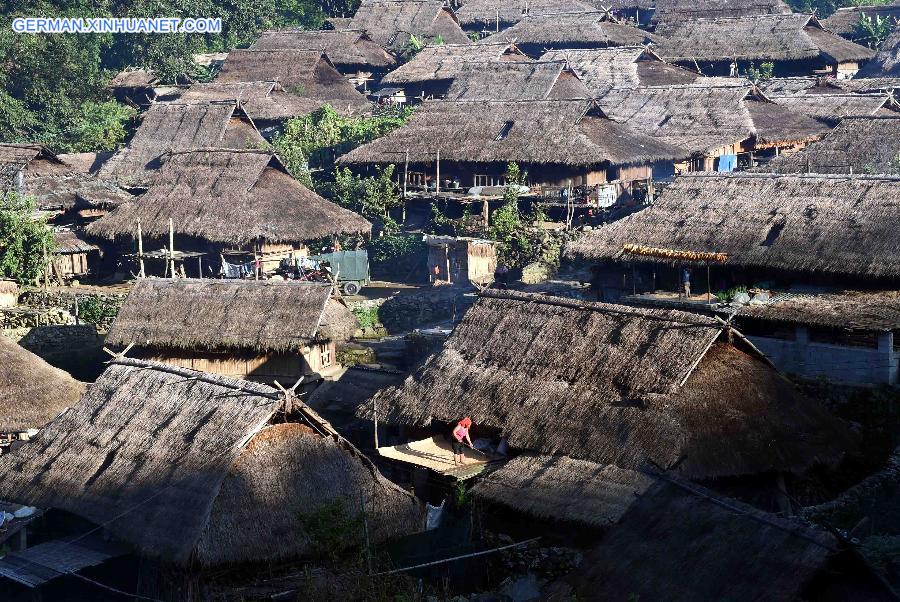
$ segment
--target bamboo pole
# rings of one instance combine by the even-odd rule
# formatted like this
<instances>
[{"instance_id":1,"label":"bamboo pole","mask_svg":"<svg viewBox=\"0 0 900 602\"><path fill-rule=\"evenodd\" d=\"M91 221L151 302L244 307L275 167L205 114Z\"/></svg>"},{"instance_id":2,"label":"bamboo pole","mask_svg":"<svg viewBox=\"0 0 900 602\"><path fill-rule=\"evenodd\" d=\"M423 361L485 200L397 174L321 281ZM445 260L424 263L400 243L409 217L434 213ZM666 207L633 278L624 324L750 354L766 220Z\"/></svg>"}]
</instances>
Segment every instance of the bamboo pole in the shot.
<instances>
[{"instance_id":1,"label":"bamboo pole","mask_svg":"<svg viewBox=\"0 0 900 602\"><path fill-rule=\"evenodd\" d=\"M374 426L374 444L376 451L379 447L378 432L378 416L377 395L373 400L373 412L374 420L373 418Z\"/></svg>"},{"instance_id":2,"label":"bamboo pole","mask_svg":"<svg viewBox=\"0 0 900 602\"><path fill-rule=\"evenodd\" d=\"M402 215L403 221L404 225L406 220L407 205L406 207L407 199L408 168L409 166L409 150L406 148L405 155L402 192L403 200L403 211Z\"/></svg>"},{"instance_id":3,"label":"bamboo pole","mask_svg":"<svg viewBox=\"0 0 900 602\"><path fill-rule=\"evenodd\" d=\"M198 262L199 278L201 279L203 278L202 271L202 256L198 255Z\"/></svg>"},{"instance_id":4,"label":"bamboo pole","mask_svg":"<svg viewBox=\"0 0 900 602\"><path fill-rule=\"evenodd\" d=\"M436 194L440 194L440 151L438 148L436 155Z\"/></svg>"},{"instance_id":5,"label":"bamboo pole","mask_svg":"<svg viewBox=\"0 0 900 602\"><path fill-rule=\"evenodd\" d=\"M169 265L171 278L175 279L175 270L174 247L174 232L173 219L169 217Z\"/></svg>"},{"instance_id":6,"label":"bamboo pole","mask_svg":"<svg viewBox=\"0 0 900 602\"><path fill-rule=\"evenodd\" d=\"M139 271L139 277L144 278L145 276L145 267L144 263L143 252L142 231L140 218L138 218L137 223L137 235L138 249Z\"/></svg>"}]
</instances>

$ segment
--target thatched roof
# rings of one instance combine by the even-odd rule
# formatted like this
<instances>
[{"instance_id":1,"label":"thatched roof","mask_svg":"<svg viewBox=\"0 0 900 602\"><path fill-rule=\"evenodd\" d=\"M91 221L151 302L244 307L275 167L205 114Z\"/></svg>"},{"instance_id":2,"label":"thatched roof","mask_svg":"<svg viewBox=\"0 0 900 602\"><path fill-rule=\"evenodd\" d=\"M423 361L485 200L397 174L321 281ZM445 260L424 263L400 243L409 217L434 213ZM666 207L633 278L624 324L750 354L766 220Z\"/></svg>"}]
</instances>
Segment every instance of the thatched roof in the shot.
<instances>
[{"instance_id":1,"label":"thatched roof","mask_svg":"<svg viewBox=\"0 0 900 602\"><path fill-rule=\"evenodd\" d=\"M900 175L900 115L885 117L846 117L828 134L821 140L810 145L801 152L777 157L758 170L780 173L808 173L864 174L868 173Z\"/></svg>"},{"instance_id":2,"label":"thatched roof","mask_svg":"<svg viewBox=\"0 0 900 602\"><path fill-rule=\"evenodd\" d=\"M817 139L826 133L828 129L815 121L782 109L752 91L749 82L738 80L725 84L703 82L702 78L692 85L611 89L596 102L611 119L674 146L682 148L690 154L703 154L725 146L742 142L754 137L760 145L789 141L805 141Z\"/></svg>"},{"instance_id":3,"label":"thatched roof","mask_svg":"<svg viewBox=\"0 0 900 602\"><path fill-rule=\"evenodd\" d=\"M484 63L467 62L463 64L448 91L446 98L458 100L513 100L582 99L590 98L592 94L575 73L564 61L496 61Z\"/></svg>"},{"instance_id":4,"label":"thatched roof","mask_svg":"<svg viewBox=\"0 0 900 602\"><path fill-rule=\"evenodd\" d=\"M735 18L695 19L662 24L656 31L665 37L656 50L664 59L682 62L731 62L735 60L748 61L793 61L811 59L819 59L831 63L867 60L875 54L868 48L855 44L823 30L817 21L809 15L793 14L789 15L761 15Z\"/></svg>"},{"instance_id":5,"label":"thatched roof","mask_svg":"<svg viewBox=\"0 0 900 602\"><path fill-rule=\"evenodd\" d=\"M760 80L757 85L761 92L769 96L789 96L801 94L838 94L844 90L839 85L839 80L814 76L797 76L795 77L778 77Z\"/></svg>"},{"instance_id":6,"label":"thatched roof","mask_svg":"<svg viewBox=\"0 0 900 602\"><path fill-rule=\"evenodd\" d=\"M652 478L638 471L574 459L564 456L546 456L525 454L515 458L499 469L479 479L472 492L476 497L501 504L538 518L582 523L594 527L602 527L616 522L654 482Z\"/></svg>"},{"instance_id":7,"label":"thatched roof","mask_svg":"<svg viewBox=\"0 0 900 602\"><path fill-rule=\"evenodd\" d=\"M175 151L185 151L197 148L253 148L266 142L253 123L235 101L223 102L180 102L155 104L143 115L141 124L126 147L120 150L99 169L98 176L102 179L115 181L126 186L147 187L160 167L164 154Z\"/></svg>"},{"instance_id":8,"label":"thatched roof","mask_svg":"<svg viewBox=\"0 0 900 602\"><path fill-rule=\"evenodd\" d=\"M656 0L652 22L664 27L673 23L703 18L707 19L729 17L749 17L778 14L784 15L793 13L791 9L783 0L749 0L738 2L731 0Z\"/></svg>"},{"instance_id":9,"label":"thatched roof","mask_svg":"<svg viewBox=\"0 0 900 602\"><path fill-rule=\"evenodd\" d=\"M431 357L403 384L376 395L380 419L418 425L470 416L475 424L502 430L511 447L546 454L563 454L576 458L635 470L649 460L697 479L766 472L771 470L802 471L816 463L837 461L849 439L844 429L818 404L804 397L754 351L723 342L724 322L675 310L643 309L521 293L487 291L467 313L439 353Z\"/></svg>"},{"instance_id":10,"label":"thatched roof","mask_svg":"<svg viewBox=\"0 0 900 602\"><path fill-rule=\"evenodd\" d=\"M194 84L181 95L180 99L186 101L237 101L249 117L255 121L283 120L312 113L327 104L325 100L308 98L288 93L281 84L274 82L261 82L221 83L214 82L210 83ZM335 109L345 112L346 106L338 105Z\"/></svg>"},{"instance_id":11,"label":"thatched roof","mask_svg":"<svg viewBox=\"0 0 900 602\"><path fill-rule=\"evenodd\" d=\"M772 101L797 113L803 114L827 123L835 124L842 118L854 116L870 116L891 114L897 110L897 104L889 94L862 94L846 93L844 94L813 94L786 96L775 96L769 97Z\"/></svg>"},{"instance_id":12,"label":"thatched roof","mask_svg":"<svg viewBox=\"0 0 900 602\"><path fill-rule=\"evenodd\" d=\"M284 49L307 50L323 50L338 69L356 69L363 68L380 70L396 66L396 59L374 41L363 31L344 30L338 31L330 30L314 31L299 29L279 29L264 31L251 48L257 50L279 50Z\"/></svg>"},{"instance_id":13,"label":"thatched roof","mask_svg":"<svg viewBox=\"0 0 900 602\"><path fill-rule=\"evenodd\" d=\"M540 60L565 60L578 75L595 96L601 96L613 87L663 86L693 83L702 76L683 68L666 63L651 50L642 46L634 47L625 46L613 48L552 50L545 53Z\"/></svg>"},{"instance_id":14,"label":"thatched roof","mask_svg":"<svg viewBox=\"0 0 900 602\"><path fill-rule=\"evenodd\" d=\"M420 51L407 63L382 77L382 85L399 85L440 80L451 81L457 76L465 63L470 62L480 63L505 60L516 61L525 61L530 60L510 42L503 41L489 44L446 44L428 45Z\"/></svg>"},{"instance_id":15,"label":"thatched roof","mask_svg":"<svg viewBox=\"0 0 900 602\"><path fill-rule=\"evenodd\" d=\"M32 442L0 460L0 488L11 501L65 510L103 526L108 535L132 546L141 555L179 564L194 562L204 566L256 561L271 562L309 553L309 539L297 514L311 512L326 502L341 498L352 513L365 501L370 535L375 541L416 528L418 505L412 497L382 477L372 465L305 406L295 401L290 409L303 423L269 424L276 412L288 409L280 392L262 385L148 362L120 359L113 362L76 405L48 425Z\"/></svg>"},{"instance_id":16,"label":"thatched roof","mask_svg":"<svg viewBox=\"0 0 900 602\"><path fill-rule=\"evenodd\" d=\"M85 240L81 237L79 233L71 230L54 231L54 240L55 244L54 253L62 255L69 254L85 253L99 250L98 246Z\"/></svg>"},{"instance_id":17,"label":"thatched roof","mask_svg":"<svg viewBox=\"0 0 900 602\"><path fill-rule=\"evenodd\" d=\"M22 432L31 429L39 429L65 409L77 401L84 391L84 385L73 378L67 373L46 363L43 359L23 348L7 337L0 334L0 432Z\"/></svg>"},{"instance_id":18,"label":"thatched roof","mask_svg":"<svg viewBox=\"0 0 900 602\"><path fill-rule=\"evenodd\" d=\"M110 345L125 346L130 343L153 348L199 350L250 350L258 352L276 352L299 351L314 341L347 340L346 324L356 325L355 319L346 306L331 298L331 286L327 284L266 280L162 279L143 278L136 281L111 328L106 341Z\"/></svg>"},{"instance_id":19,"label":"thatched roof","mask_svg":"<svg viewBox=\"0 0 900 602\"><path fill-rule=\"evenodd\" d=\"M900 77L864 77L855 79L829 80L834 86L846 91L861 93L896 93L900 88Z\"/></svg>"},{"instance_id":20,"label":"thatched roof","mask_svg":"<svg viewBox=\"0 0 900 602\"><path fill-rule=\"evenodd\" d=\"M527 164L553 164L582 166L599 165L606 161L618 164L643 163L674 158L682 155L679 151L593 113L591 103L587 101L431 101L421 105L405 125L385 136L352 151L338 159L341 164L394 163L404 160L404 153L408 149L411 162L432 162L438 150L442 161L485 163L515 161Z\"/></svg>"},{"instance_id":21,"label":"thatched roof","mask_svg":"<svg viewBox=\"0 0 900 602\"><path fill-rule=\"evenodd\" d=\"M234 50L230 52L214 82L220 84L250 82L274 81L279 83L286 92L304 99L326 102L336 108L350 112L365 112L371 108L370 103L335 67L327 55L320 50Z\"/></svg>"},{"instance_id":22,"label":"thatched roof","mask_svg":"<svg viewBox=\"0 0 900 602\"><path fill-rule=\"evenodd\" d=\"M404 373L394 370L385 369L362 366L349 366L340 376L333 380L327 380L320 384L312 393L307 401L308 405L317 411L330 414L340 413L353 415L377 392L390 386L400 384L405 377Z\"/></svg>"},{"instance_id":23,"label":"thatched roof","mask_svg":"<svg viewBox=\"0 0 900 602\"><path fill-rule=\"evenodd\" d=\"M151 70L129 68L120 72L110 80L108 87L113 89L118 88L148 88L156 85L159 81L155 74Z\"/></svg>"},{"instance_id":24,"label":"thatched roof","mask_svg":"<svg viewBox=\"0 0 900 602\"><path fill-rule=\"evenodd\" d=\"M173 154L168 158L147 192L134 201L123 204L88 227L89 234L109 239L131 237L140 218L144 237L165 237L169 230L169 219L173 220L175 233L219 244L244 244L258 240L273 242L302 242L333 235L370 232L371 224L359 215L327 201L290 176L272 151L256 150L198 149Z\"/></svg>"},{"instance_id":25,"label":"thatched roof","mask_svg":"<svg viewBox=\"0 0 900 602\"><path fill-rule=\"evenodd\" d=\"M598 48L641 45L658 41L655 35L614 19L605 11L594 12L568 12L536 14L530 14L513 26L483 39L478 44L513 40L520 46L538 47L537 55L550 48Z\"/></svg>"},{"instance_id":26,"label":"thatched roof","mask_svg":"<svg viewBox=\"0 0 900 602\"><path fill-rule=\"evenodd\" d=\"M65 153L56 156L69 167L73 173L90 174L95 174L101 165L113 155L112 151L97 152Z\"/></svg>"},{"instance_id":27,"label":"thatched roof","mask_svg":"<svg viewBox=\"0 0 900 602\"><path fill-rule=\"evenodd\" d=\"M622 516L619 524L610 528L598 545L586 555L580 567L565 577L555 590L564 596L550 600L579 599L623 599L627 595L642 599L681 602L700 600L729 600L743 602L762 600L785 602L808 598L805 590L818 575L829 581L838 581L848 565L834 566L829 561L841 550L834 536L798 521L775 516L733 499L723 498L706 489L664 475ZM850 599L826 596L820 599Z\"/></svg>"},{"instance_id":28,"label":"thatched roof","mask_svg":"<svg viewBox=\"0 0 900 602\"><path fill-rule=\"evenodd\" d=\"M779 298L767 304L746 306L738 309L737 316L812 326L821 326L852 330L887 331L900 328L900 291L843 291L834 293L791 294L785 298Z\"/></svg>"},{"instance_id":29,"label":"thatched roof","mask_svg":"<svg viewBox=\"0 0 900 602\"><path fill-rule=\"evenodd\" d=\"M470 40L462 30L453 11L446 6L442 0L364 0L358 9L349 25L349 29L366 31L373 41L392 52L402 51L413 35L421 41L434 41L439 35L445 44L467 44Z\"/></svg>"},{"instance_id":30,"label":"thatched roof","mask_svg":"<svg viewBox=\"0 0 900 602\"><path fill-rule=\"evenodd\" d=\"M823 20L822 24L827 30L852 40L856 40L864 44L870 42L858 33L857 26L862 15L873 20L879 17L888 20L889 24L896 25L900 19L900 3L895 3L890 5L870 6L854 6L839 8L830 16Z\"/></svg>"},{"instance_id":31,"label":"thatched roof","mask_svg":"<svg viewBox=\"0 0 900 602\"><path fill-rule=\"evenodd\" d=\"M900 26L896 26L875 55L857 74L857 78L888 77L900 77Z\"/></svg>"},{"instance_id":32,"label":"thatched roof","mask_svg":"<svg viewBox=\"0 0 900 602\"><path fill-rule=\"evenodd\" d=\"M17 191L20 183L24 183L25 172L34 164L43 162L50 172L54 172L65 167L55 154L41 144L0 144L0 191Z\"/></svg>"},{"instance_id":33,"label":"thatched roof","mask_svg":"<svg viewBox=\"0 0 900 602\"><path fill-rule=\"evenodd\" d=\"M504 0L464 0L461 7L456 12L459 21L463 27L478 28L494 32L499 17L499 29L504 29L520 21L526 13L533 15L552 13L575 12L591 12L598 8L589 2L581 2L577 0L527 0L514 1Z\"/></svg>"},{"instance_id":34,"label":"thatched roof","mask_svg":"<svg viewBox=\"0 0 900 602\"><path fill-rule=\"evenodd\" d=\"M663 248L727 253L730 265L809 273L821 273L894 278L900 276L900 259L894 226L900 218L900 207L895 201L900 191L900 179L874 176L794 175L743 173L682 175L655 200L651 207L589 233L569 245L566 254L592 260L623 258L623 244L636 244Z\"/></svg>"}]
</instances>

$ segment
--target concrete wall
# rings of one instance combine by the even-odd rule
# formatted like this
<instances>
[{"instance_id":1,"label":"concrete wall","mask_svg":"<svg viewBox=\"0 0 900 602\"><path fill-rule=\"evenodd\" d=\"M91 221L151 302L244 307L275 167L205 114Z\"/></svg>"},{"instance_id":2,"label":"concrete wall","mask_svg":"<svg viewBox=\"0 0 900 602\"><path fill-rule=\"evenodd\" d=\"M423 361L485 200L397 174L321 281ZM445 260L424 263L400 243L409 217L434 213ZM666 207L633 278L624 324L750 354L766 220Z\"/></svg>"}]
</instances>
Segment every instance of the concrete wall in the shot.
<instances>
[{"instance_id":1,"label":"concrete wall","mask_svg":"<svg viewBox=\"0 0 900 602\"><path fill-rule=\"evenodd\" d=\"M796 340L788 340L757 336L748 336L749 340L776 365L780 371L813 378L820 377L836 383L857 385L898 384L898 363L900 363L900 352L893 350L893 333L889 332L879 334L877 348L844 346L814 342L810 342L808 328L798 327L796 331Z\"/></svg>"}]
</instances>

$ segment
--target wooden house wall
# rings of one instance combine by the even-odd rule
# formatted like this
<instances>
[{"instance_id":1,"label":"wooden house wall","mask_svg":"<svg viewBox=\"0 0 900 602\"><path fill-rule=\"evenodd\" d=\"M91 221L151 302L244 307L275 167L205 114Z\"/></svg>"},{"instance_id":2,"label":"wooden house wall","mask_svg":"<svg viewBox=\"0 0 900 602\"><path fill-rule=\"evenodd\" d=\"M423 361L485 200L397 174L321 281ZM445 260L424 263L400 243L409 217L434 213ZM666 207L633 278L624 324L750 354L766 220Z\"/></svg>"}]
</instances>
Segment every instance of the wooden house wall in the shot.
<instances>
[{"instance_id":1,"label":"wooden house wall","mask_svg":"<svg viewBox=\"0 0 900 602\"><path fill-rule=\"evenodd\" d=\"M56 273L63 277L86 275L89 271L88 262L88 252L82 252L80 253L71 253L56 255L53 260Z\"/></svg>"},{"instance_id":2,"label":"wooden house wall","mask_svg":"<svg viewBox=\"0 0 900 602\"><path fill-rule=\"evenodd\" d=\"M466 254L467 276L469 281L480 283L488 283L493 281L495 271L497 262L495 245L484 244L480 244L469 241L466 246Z\"/></svg>"},{"instance_id":3,"label":"wooden house wall","mask_svg":"<svg viewBox=\"0 0 900 602\"><path fill-rule=\"evenodd\" d=\"M554 165L540 165L520 163L521 170L527 174L526 183L529 187L554 189L565 188L570 184L574 186L591 186L605 183L607 179L607 170L605 166L577 167ZM507 163L468 163L441 161L440 166L441 189L447 189L447 181L458 181L461 188L467 189L474 186L484 184L477 180L475 176L489 176L498 183L489 185L503 185L507 167ZM411 186L420 186L423 180L432 185L437 175L437 162L409 164L407 183ZM398 170L398 178L403 178L403 167L401 163Z\"/></svg>"}]
</instances>

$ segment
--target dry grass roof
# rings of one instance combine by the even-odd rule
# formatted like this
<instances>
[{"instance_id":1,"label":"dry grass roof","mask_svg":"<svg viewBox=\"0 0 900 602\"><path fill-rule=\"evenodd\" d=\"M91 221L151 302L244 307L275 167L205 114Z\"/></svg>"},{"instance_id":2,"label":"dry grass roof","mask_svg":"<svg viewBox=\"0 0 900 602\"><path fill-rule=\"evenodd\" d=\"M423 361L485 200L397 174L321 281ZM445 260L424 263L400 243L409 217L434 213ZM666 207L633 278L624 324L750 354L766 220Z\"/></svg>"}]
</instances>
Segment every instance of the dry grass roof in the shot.
<instances>
[{"instance_id":1,"label":"dry grass roof","mask_svg":"<svg viewBox=\"0 0 900 602\"><path fill-rule=\"evenodd\" d=\"M585 99L590 98L592 94L573 71L566 65L565 61L495 61L484 63L467 62L463 64L448 91L446 98L456 100L512 100Z\"/></svg>"},{"instance_id":2,"label":"dry grass roof","mask_svg":"<svg viewBox=\"0 0 900 602\"><path fill-rule=\"evenodd\" d=\"M480 27L486 30L493 31L497 26L498 16L500 29L504 29L522 20L527 8L528 14L537 15L551 13L576 12L591 12L598 8L589 2L581 2L577 0L527 0L516 1L504 0L464 0L461 7L455 11L462 26L476 28Z\"/></svg>"},{"instance_id":3,"label":"dry grass roof","mask_svg":"<svg viewBox=\"0 0 900 602\"><path fill-rule=\"evenodd\" d=\"M787 96L770 96L772 101L790 109L795 112L815 118L827 123L835 123L844 117L885 115L896 111L897 104L889 94L866 94L845 93L841 94L811 94Z\"/></svg>"},{"instance_id":4,"label":"dry grass roof","mask_svg":"<svg viewBox=\"0 0 900 602\"><path fill-rule=\"evenodd\" d=\"M785 15L793 13L791 9L783 0L747 0L739 2L732 0L656 0L652 22L663 25L703 18L748 17L778 14Z\"/></svg>"},{"instance_id":5,"label":"dry grass roof","mask_svg":"<svg viewBox=\"0 0 900 602\"><path fill-rule=\"evenodd\" d=\"M81 237L79 233L71 230L55 231L54 236L55 247L53 252L56 254L70 254L85 253L99 250L98 246L85 240Z\"/></svg>"},{"instance_id":6,"label":"dry grass roof","mask_svg":"<svg viewBox=\"0 0 900 602\"><path fill-rule=\"evenodd\" d=\"M827 572L829 561L840 549L834 537L798 521L778 517L733 499L719 497L708 490L668 477L660 478L632 506L583 560L581 567L563 579L569 598L549 598L555 600L587 597L593 599L623 599L623 591L641 599L680 602L699 600L729 600L745 602L764 600L784 602L807 598L803 590L818 572Z\"/></svg>"},{"instance_id":7,"label":"dry grass roof","mask_svg":"<svg viewBox=\"0 0 900 602\"><path fill-rule=\"evenodd\" d=\"M520 45L541 46L539 54L549 48L594 48L641 45L658 41L655 35L611 18L604 10L593 12L568 12L536 14L530 14L513 26L500 32L487 37L477 43L490 43L507 40L513 40Z\"/></svg>"},{"instance_id":8,"label":"dry grass roof","mask_svg":"<svg viewBox=\"0 0 900 602\"><path fill-rule=\"evenodd\" d=\"M820 273L892 278L900 277L900 248L896 243L895 223L900 219L900 206L894 201L900 193L900 179L884 176L780 175L743 172L732 174L702 174L678 177L650 207L587 234L569 245L566 254L591 260L624 258L623 245L634 244L671 249L727 253L729 265L809 273Z\"/></svg>"},{"instance_id":9,"label":"dry grass roof","mask_svg":"<svg viewBox=\"0 0 900 602\"><path fill-rule=\"evenodd\" d=\"M821 59L831 63L837 63L867 60L875 54L868 49L823 30L816 20L809 15L793 14L789 15L761 15L745 17L710 19L695 19L662 24L656 31L665 37L656 50L663 58L674 61L731 62L735 59L745 61L795 61L811 59Z\"/></svg>"},{"instance_id":10,"label":"dry grass roof","mask_svg":"<svg viewBox=\"0 0 900 602\"><path fill-rule=\"evenodd\" d=\"M325 100L302 97L286 92L281 84L274 82L256 82L222 83L213 82L209 83L194 84L182 93L180 99L186 101L237 101L249 117L255 121L282 120L311 113L327 104ZM335 106L341 112L345 106Z\"/></svg>"},{"instance_id":11,"label":"dry grass roof","mask_svg":"<svg viewBox=\"0 0 900 602\"><path fill-rule=\"evenodd\" d=\"M108 85L109 88L143 88L152 87L160 81L151 70L133 69L126 69L120 72L111 79Z\"/></svg>"},{"instance_id":12,"label":"dry grass roof","mask_svg":"<svg viewBox=\"0 0 900 602\"><path fill-rule=\"evenodd\" d=\"M888 37L882 44L879 50L875 55L858 73L856 77L861 78L884 77L900 77L900 26L896 26Z\"/></svg>"},{"instance_id":13,"label":"dry grass roof","mask_svg":"<svg viewBox=\"0 0 900 602\"><path fill-rule=\"evenodd\" d=\"M365 32L349 30L328 30L314 31L299 29L280 29L264 31L251 48L258 50L276 50L285 49L308 50L323 50L337 68L355 68L384 69L396 66L396 59L369 37Z\"/></svg>"},{"instance_id":14,"label":"dry grass roof","mask_svg":"<svg viewBox=\"0 0 900 602\"><path fill-rule=\"evenodd\" d=\"M444 44L428 45L416 54L410 61L382 77L382 84L399 85L439 80L452 80L457 76L465 63L472 62L482 63L491 61L510 60L526 61L530 60L510 42L502 41L494 43L462 44Z\"/></svg>"},{"instance_id":15,"label":"dry grass roof","mask_svg":"<svg viewBox=\"0 0 900 602\"><path fill-rule=\"evenodd\" d=\"M365 112L371 108L370 103L335 67L329 58L321 49L310 50L277 49L267 50L231 50L214 82L220 84L271 81L278 82L286 92L303 99L326 102L337 109L349 112Z\"/></svg>"},{"instance_id":16,"label":"dry grass roof","mask_svg":"<svg viewBox=\"0 0 900 602\"><path fill-rule=\"evenodd\" d=\"M701 75L665 62L649 49L642 46L632 47L627 46L613 48L552 50L545 53L540 59L545 60L565 60L595 96L603 96L610 88L621 87L656 86L673 85L694 83Z\"/></svg>"},{"instance_id":17,"label":"dry grass roof","mask_svg":"<svg viewBox=\"0 0 900 602\"><path fill-rule=\"evenodd\" d=\"M418 39L432 41L439 36L446 44L466 44L471 41L462 30L453 11L446 6L442 0L365 0L358 8L349 26L350 29L365 31L375 42L392 52L398 52L404 49L413 34Z\"/></svg>"},{"instance_id":18,"label":"dry grass roof","mask_svg":"<svg viewBox=\"0 0 900 602\"><path fill-rule=\"evenodd\" d=\"M99 170L98 175L101 179L116 181L124 186L146 187L152 180L160 166L164 155L174 151L185 151L197 148L252 148L266 142L255 126L234 100L224 102L182 102L154 104L143 116L140 125L127 145L110 158Z\"/></svg>"},{"instance_id":19,"label":"dry grass roof","mask_svg":"<svg viewBox=\"0 0 900 602\"><path fill-rule=\"evenodd\" d=\"M284 242L296 243L334 235L370 232L371 224L359 215L327 201L290 176L272 151L259 150L199 149L193 151L174 153L166 161L149 190L136 200L123 204L88 227L90 234L109 239L132 237L140 218L144 236L162 238L169 233L169 219L173 220L175 233L218 244L246 244L253 241Z\"/></svg>"},{"instance_id":20,"label":"dry grass roof","mask_svg":"<svg viewBox=\"0 0 900 602\"><path fill-rule=\"evenodd\" d=\"M852 40L857 39L862 43L867 43L869 40L862 39L857 30L861 15L873 20L877 17L887 20L895 26L900 19L900 4L896 3L890 5L870 6L854 6L838 8L833 14L822 21L822 25L829 31Z\"/></svg>"},{"instance_id":21,"label":"dry grass roof","mask_svg":"<svg viewBox=\"0 0 900 602\"><path fill-rule=\"evenodd\" d=\"M124 346L129 344L164 349L211 350L250 350L258 352L298 352L315 340L346 340L346 324L356 325L355 318L344 305L331 299L331 286L327 284L286 282L268 280L162 279L143 278L136 281L111 328L106 340L109 345Z\"/></svg>"},{"instance_id":22,"label":"dry grass roof","mask_svg":"<svg viewBox=\"0 0 900 602\"><path fill-rule=\"evenodd\" d=\"M786 298L762 305L745 306L738 310L738 316L774 321L813 326L820 326L854 330L879 331L887 331L900 328L900 291L843 291L834 293L792 294Z\"/></svg>"},{"instance_id":23,"label":"dry grass roof","mask_svg":"<svg viewBox=\"0 0 900 602\"><path fill-rule=\"evenodd\" d=\"M821 140L810 145L801 152L777 157L758 170L780 173L805 173L862 174L866 173L900 175L900 115L885 117L846 117L836 127Z\"/></svg>"},{"instance_id":24,"label":"dry grass roof","mask_svg":"<svg viewBox=\"0 0 900 602\"><path fill-rule=\"evenodd\" d=\"M550 164L584 166L599 165L606 161L618 164L643 163L674 158L683 154L678 150L602 117L588 114L593 105L587 101L429 101L418 107L411 119L402 127L341 157L339 164L377 164L402 162L408 149L411 162L432 162L438 150L442 161L481 163L517 161L526 164Z\"/></svg>"},{"instance_id":25,"label":"dry grass roof","mask_svg":"<svg viewBox=\"0 0 900 602\"><path fill-rule=\"evenodd\" d=\"M283 395L266 386L153 363L124 359L116 360L87 391L80 402L49 424L35 439L12 454L0 457L0 487L10 501L65 510L103 526L109 535L130 545L141 555L179 564L193 562L205 566L258 561L267 563L309 553L309 539L297 514L311 512L330 500L343 499L347 508L358 508L364 498L371 538L378 540L414 529L419 515L416 500L382 477L375 468L310 410L295 400L292 412L305 423L269 424L275 413L286 408Z\"/></svg>"},{"instance_id":26,"label":"dry grass roof","mask_svg":"<svg viewBox=\"0 0 900 602\"><path fill-rule=\"evenodd\" d=\"M0 433L23 432L29 429L39 429L65 409L75 403L84 392L84 385L73 378L66 372L52 366L36 355L18 345L8 337L0 335Z\"/></svg>"},{"instance_id":27,"label":"dry grass roof","mask_svg":"<svg viewBox=\"0 0 900 602\"><path fill-rule=\"evenodd\" d=\"M479 425L502 430L511 447L543 454L562 454L581 459L635 470L649 460L697 479L767 472L773 470L802 471L819 462L830 463L838 459L849 440L844 428L819 405L804 397L756 353L721 341L724 322L674 310L643 309L521 293L486 291L440 350L402 384L376 395L380 416L392 421L420 425L472 416L477 436Z\"/></svg>"},{"instance_id":28,"label":"dry grass roof","mask_svg":"<svg viewBox=\"0 0 900 602\"><path fill-rule=\"evenodd\" d=\"M472 493L477 497L504 505L521 512L543 519L582 523L594 527L602 527L616 522L655 481L641 472L559 456L548 456L525 454L512 459L500 469L480 478Z\"/></svg>"}]
</instances>

